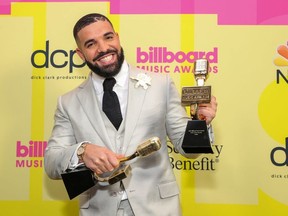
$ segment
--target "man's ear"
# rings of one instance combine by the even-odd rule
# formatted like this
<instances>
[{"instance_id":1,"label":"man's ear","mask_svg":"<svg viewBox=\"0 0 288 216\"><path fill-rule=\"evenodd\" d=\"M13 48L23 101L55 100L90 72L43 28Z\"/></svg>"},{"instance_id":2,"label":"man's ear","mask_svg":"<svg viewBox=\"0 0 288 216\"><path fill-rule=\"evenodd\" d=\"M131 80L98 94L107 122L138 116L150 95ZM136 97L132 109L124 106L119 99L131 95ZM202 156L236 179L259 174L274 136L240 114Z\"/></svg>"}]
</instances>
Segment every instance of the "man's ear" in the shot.
<instances>
[{"instance_id":1,"label":"man's ear","mask_svg":"<svg viewBox=\"0 0 288 216\"><path fill-rule=\"evenodd\" d=\"M79 57L84 61L85 61L85 58L82 52L79 48L75 48L77 49L75 50Z\"/></svg>"}]
</instances>

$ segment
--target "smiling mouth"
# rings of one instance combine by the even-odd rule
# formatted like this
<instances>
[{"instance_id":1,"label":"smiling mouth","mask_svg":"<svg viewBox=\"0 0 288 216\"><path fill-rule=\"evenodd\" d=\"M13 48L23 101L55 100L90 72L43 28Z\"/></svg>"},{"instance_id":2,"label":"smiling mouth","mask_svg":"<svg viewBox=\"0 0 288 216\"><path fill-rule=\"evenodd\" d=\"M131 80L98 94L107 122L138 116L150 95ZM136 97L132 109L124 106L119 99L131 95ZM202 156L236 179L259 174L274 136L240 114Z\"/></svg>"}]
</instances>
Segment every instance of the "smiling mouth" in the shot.
<instances>
[{"instance_id":1,"label":"smiling mouth","mask_svg":"<svg viewBox=\"0 0 288 216\"><path fill-rule=\"evenodd\" d=\"M113 50L108 50L107 52L103 52L99 53L99 55L94 58L93 61L98 61L103 63L107 63L112 60L114 55L118 53Z\"/></svg>"},{"instance_id":2,"label":"smiling mouth","mask_svg":"<svg viewBox=\"0 0 288 216\"><path fill-rule=\"evenodd\" d=\"M112 60L113 56L113 54L109 54L109 55L102 57L101 57L96 60L102 63L108 63Z\"/></svg>"}]
</instances>

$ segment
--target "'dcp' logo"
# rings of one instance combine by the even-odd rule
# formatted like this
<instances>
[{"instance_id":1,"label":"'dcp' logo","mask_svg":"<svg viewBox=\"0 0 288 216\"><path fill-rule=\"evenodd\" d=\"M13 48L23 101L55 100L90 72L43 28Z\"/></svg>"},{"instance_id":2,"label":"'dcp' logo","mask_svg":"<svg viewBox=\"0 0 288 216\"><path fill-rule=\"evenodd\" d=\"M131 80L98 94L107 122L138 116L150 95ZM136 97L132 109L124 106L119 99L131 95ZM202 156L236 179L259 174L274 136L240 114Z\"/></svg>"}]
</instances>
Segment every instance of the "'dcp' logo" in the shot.
<instances>
[{"instance_id":1,"label":"'dcp' logo","mask_svg":"<svg viewBox=\"0 0 288 216\"><path fill-rule=\"evenodd\" d=\"M62 49L50 50L50 42L48 39L45 44L45 48L43 51L42 49L36 50L32 53L31 58L31 63L33 67L38 68L49 68L51 64L52 68L62 68L69 67L69 73L73 72L74 68L80 68L84 67L86 63L84 62L77 64L75 61L74 56L76 52L77 51L73 50L66 51Z\"/></svg>"}]
</instances>

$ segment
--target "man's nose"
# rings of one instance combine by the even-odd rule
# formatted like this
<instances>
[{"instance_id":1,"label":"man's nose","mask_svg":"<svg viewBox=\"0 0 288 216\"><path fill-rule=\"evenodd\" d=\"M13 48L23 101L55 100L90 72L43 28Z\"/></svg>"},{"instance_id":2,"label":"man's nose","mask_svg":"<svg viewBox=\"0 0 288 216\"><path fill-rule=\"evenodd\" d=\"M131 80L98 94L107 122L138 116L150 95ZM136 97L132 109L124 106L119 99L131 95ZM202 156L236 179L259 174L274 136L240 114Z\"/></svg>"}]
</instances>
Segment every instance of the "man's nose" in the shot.
<instances>
[{"instance_id":1,"label":"man's nose","mask_svg":"<svg viewBox=\"0 0 288 216\"><path fill-rule=\"evenodd\" d=\"M109 46L108 45L106 42L102 41L103 42L99 42L98 45L98 50L96 51L101 52L106 52L107 51Z\"/></svg>"}]
</instances>

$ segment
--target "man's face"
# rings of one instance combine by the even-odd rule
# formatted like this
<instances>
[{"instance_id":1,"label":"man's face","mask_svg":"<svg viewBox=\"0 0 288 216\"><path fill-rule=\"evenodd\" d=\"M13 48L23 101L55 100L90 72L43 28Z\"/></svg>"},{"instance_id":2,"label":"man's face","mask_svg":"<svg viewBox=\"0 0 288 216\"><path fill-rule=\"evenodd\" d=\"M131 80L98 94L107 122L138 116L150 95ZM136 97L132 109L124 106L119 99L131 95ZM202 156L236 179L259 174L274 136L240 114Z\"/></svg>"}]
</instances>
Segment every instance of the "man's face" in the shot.
<instances>
[{"instance_id":1,"label":"man's face","mask_svg":"<svg viewBox=\"0 0 288 216\"><path fill-rule=\"evenodd\" d=\"M81 58L85 61L90 69L97 74L103 77L110 77L114 76L119 73L121 67L124 60L124 54L120 44L119 36L114 31L112 27L108 21L97 21L85 27L78 32L78 36L77 43L78 47L76 51Z\"/></svg>"}]
</instances>

